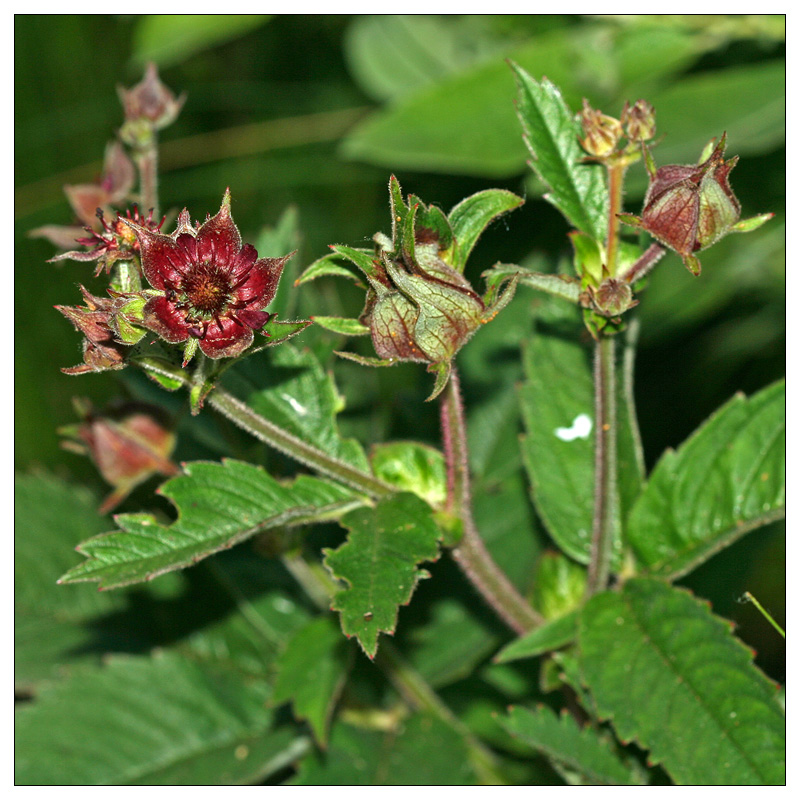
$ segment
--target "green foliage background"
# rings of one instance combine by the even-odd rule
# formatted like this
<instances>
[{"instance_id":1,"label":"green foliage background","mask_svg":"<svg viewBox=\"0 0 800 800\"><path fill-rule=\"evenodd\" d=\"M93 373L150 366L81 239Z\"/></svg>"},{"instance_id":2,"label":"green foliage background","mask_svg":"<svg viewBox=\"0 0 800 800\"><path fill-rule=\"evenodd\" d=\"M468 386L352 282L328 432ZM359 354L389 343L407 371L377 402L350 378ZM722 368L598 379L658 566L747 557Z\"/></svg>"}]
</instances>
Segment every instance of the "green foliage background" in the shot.
<instances>
[{"instance_id":1,"label":"green foliage background","mask_svg":"<svg viewBox=\"0 0 800 800\"><path fill-rule=\"evenodd\" d=\"M663 144L654 152L657 163L695 161L707 139L728 129L729 153L743 156L731 179L746 216L773 210L776 219L748 237L730 237L702 257L703 277L695 280L672 254L663 260L642 298L636 393L648 467L669 446L675 447L737 390L751 394L783 375L785 367L785 266L784 21L782 17L476 17L220 16L79 16L15 16L15 460L22 472L41 469L103 491L89 463L59 449L56 427L75 421L69 398L88 395L98 404L122 393L177 402L123 373L123 389L114 376L69 377L58 371L79 361L79 337L51 306L78 303L77 282L94 289L89 267L69 262L48 266L54 248L25 234L39 225L72 223L62 184L88 182L99 174L104 146L122 119L114 85L138 83L146 59L158 60L165 84L189 96L179 120L163 133L161 201L165 210L187 207L197 219L217 209L225 187L232 187L234 216L247 241L256 241L265 225L277 225L286 206L296 207L303 238L277 301L289 315L356 315L364 296L344 280L290 290L295 275L334 243L364 246L373 232L388 229L387 180L393 171L405 190L448 209L469 194L494 185L527 196L527 204L488 231L471 258L472 278L497 261L534 263L549 271L568 255L567 226L539 196L513 112L514 79L503 59L510 56L536 77L544 74L561 86L573 110L584 96L608 113L618 115L623 101L645 97L656 105ZM783 682L783 644L752 607L735 602L747 588L784 624L785 550L781 524L757 536L744 539L683 580L739 625L739 636L758 651L757 663L774 679ZM437 408L422 405L431 380L418 365L373 371L338 360L337 381L348 403L339 427L367 444L393 436L438 444ZM508 308L492 333L480 334L463 354L467 406L479 407L514 365L482 357L481 338L496 335L511 348L521 317ZM182 439L176 459L234 457L264 463L264 448L241 442L226 425L204 414L202 436ZM311 329L301 339L323 357L333 348L328 335ZM645 172L637 165L626 208L639 212ZM136 511L151 505L152 481L131 497L121 510ZM475 459L490 445L472 445Z\"/></svg>"}]
</instances>

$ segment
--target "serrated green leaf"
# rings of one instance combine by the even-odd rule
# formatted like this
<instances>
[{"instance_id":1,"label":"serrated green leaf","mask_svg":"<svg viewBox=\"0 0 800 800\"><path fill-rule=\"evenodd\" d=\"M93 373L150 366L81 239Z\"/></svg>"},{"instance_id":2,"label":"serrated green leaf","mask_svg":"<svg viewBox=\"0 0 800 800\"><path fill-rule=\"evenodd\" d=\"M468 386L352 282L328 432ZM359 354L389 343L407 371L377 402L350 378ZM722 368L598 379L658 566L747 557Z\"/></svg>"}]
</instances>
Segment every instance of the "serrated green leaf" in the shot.
<instances>
[{"instance_id":1,"label":"serrated green leaf","mask_svg":"<svg viewBox=\"0 0 800 800\"><path fill-rule=\"evenodd\" d=\"M357 336L368 335L371 330L356 319L324 316L314 316L312 320L315 324L328 330L335 333L347 336Z\"/></svg>"},{"instance_id":2,"label":"serrated green leaf","mask_svg":"<svg viewBox=\"0 0 800 800\"><path fill-rule=\"evenodd\" d=\"M555 85L545 78L538 82L517 65L512 63L518 84L517 109L533 159L531 165L539 177L550 188L546 198L562 213L573 226L601 242L605 237L608 217L608 196L602 167L596 164L581 163L586 156L578 144L579 130L574 117L564 102L560 92Z\"/></svg>"},{"instance_id":3,"label":"serrated green leaf","mask_svg":"<svg viewBox=\"0 0 800 800\"><path fill-rule=\"evenodd\" d=\"M242 683L240 674L211 670L193 660L166 653L150 657L114 657L105 667L86 669L44 689L34 702L21 706L16 712L16 783L26 785L166 785L239 784L259 781L288 765L308 749L309 741L290 728L272 729L273 715L264 707L269 695L263 682Z\"/></svg>"},{"instance_id":4,"label":"serrated green leaf","mask_svg":"<svg viewBox=\"0 0 800 800\"><path fill-rule=\"evenodd\" d=\"M601 718L610 719L622 741L635 740L648 751L651 762L660 763L678 784L715 785L779 785L785 782L785 720L776 701L774 686L752 665L752 653L734 637L725 621L712 615L708 606L687 593L651 577L629 580L620 592L606 592L592 597L582 612L579 630L579 657L583 678L592 693Z\"/></svg>"},{"instance_id":5,"label":"serrated green leaf","mask_svg":"<svg viewBox=\"0 0 800 800\"><path fill-rule=\"evenodd\" d=\"M574 611L564 616L549 620L540 627L522 636L501 650L495 657L495 662L504 663L514 660L532 657L557 649L571 643L576 638L578 612Z\"/></svg>"},{"instance_id":6,"label":"serrated green leaf","mask_svg":"<svg viewBox=\"0 0 800 800\"><path fill-rule=\"evenodd\" d=\"M295 634L278 660L278 673L273 689L272 705L291 701L296 719L307 719L316 740L324 747L327 742L329 724L336 702L343 687L353 651L341 634L340 628L330 616L324 615L311 621Z\"/></svg>"},{"instance_id":7,"label":"serrated green leaf","mask_svg":"<svg viewBox=\"0 0 800 800\"><path fill-rule=\"evenodd\" d=\"M685 574L751 530L783 516L785 505L785 383L781 381L748 398L738 395L721 408L676 451L667 451L655 467L645 489L631 511L628 523L628 538L641 565L653 573L674 578Z\"/></svg>"},{"instance_id":8,"label":"serrated green leaf","mask_svg":"<svg viewBox=\"0 0 800 800\"><path fill-rule=\"evenodd\" d=\"M477 193L461 201L449 213L448 217L456 242L452 263L455 268L462 272L475 243L490 223L499 216L522 205L525 200L506 190L488 189Z\"/></svg>"},{"instance_id":9,"label":"serrated green leaf","mask_svg":"<svg viewBox=\"0 0 800 800\"><path fill-rule=\"evenodd\" d=\"M142 65L148 61L154 61L163 66L180 63L194 54L236 38L260 26L270 19L272 15L264 14L151 14L139 18L134 34L133 59Z\"/></svg>"},{"instance_id":10,"label":"serrated green leaf","mask_svg":"<svg viewBox=\"0 0 800 800\"><path fill-rule=\"evenodd\" d=\"M270 319L260 331L267 336L266 344L272 346L280 344L295 336L301 332L311 324L311 320L297 320L293 321Z\"/></svg>"},{"instance_id":11,"label":"serrated green leaf","mask_svg":"<svg viewBox=\"0 0 800 800\"><path fill-rule=\"evenodd\" d=\"M612 750L610 742L602 736L598 730L589 726L581 728L573 717L565 712L558 716L548 707L540 706L534 711L520 707L513 707L506 718L500 718L501 724L512 735L536 750L545 754L559 764L579 773L585 785L633 785L640 784L633 773Z\"/></svg>"},{"instance_id":12,"label":"serrated green leaf","mask_svg":"<svg viewBox=\"0 0 800 800\"><path fill-rule=\"evenodd\" d=\"M257 353L224 373L222 384L259 414L308 443L314 445L328 454L363 471L369 471L366 455L358 441L341 438L336 422L336 414L342 410L343 402L330 376L311 352L295 349L291 344Z\"/></svg>"},{"instance_id":13,"label":"serrated green leaf","mask_svg":"<svg viewBox=\"0 0 800 800\"><path fill-rule=\"evenodd\" d=\"M429 446L414 442L391 442L374 446L370 455L370 461L376 476L401 491L412 492L420 497L433 507L442 506L446 499L446 480L444 458L441 452Z\"/></svg>"},{"instance_id":14,"label":"serrated green leaf","mask_svg":"<svg viewBox=\"0 0 800 800\"><path fill-rule=\"evenodd\" d=\"M325 550L325 564L335 578L346 581L347 587L334 596L332 609L340 612L342 629L347 636L356 636L365 653L372 659L377 653L379 632L393 633L396 627L398 607L409 602L417 582L428 574L417 566L420 562L437 560L439 552L438 543L440 533L433 519L431 508L417 496L409 493L403 493L380 501L374 508L356 509L341 519L341 524L349 529L348 540L336 550Z\"/></svg>"},{"instance_id":15,"label":"serrated green leaf","mask_svg":"<svg viewBox=\"0 0 800 800\"><path fill-rule=\"evenodd\" d=\"M159 492L172 500L178 510L178 519L170 525L161 525L149 514L122 514L114 518L121 530L102 534L81 544L78 549L88 560L67 572L59 582L99 581L103 590L151 579L166 572L191 565L215 552L228 548L262 531L278 526L334 518L359 504L356 494L336 484L303 475L287 486L281 485L261 468L241 462L226 460L222 464L195 462L184 465L184 474L168 481Z\"/></svg>"},{"instance_id":16,"label":"serrated green leaf","mask_svg":"<svg viewBox=\"0 0 800 800\"><path fill-rule=\"evenodd\" d=\"M297 785L332 786L347 785L370 786L391 785L400 786L423 785L467 785L475 783L475 775L463 738L438 719L425 715L417 714L402 722L399 731L378 731L341 724L334 726L328 751L323 754L312 752L301 762L298 774L293 783Z\"/></svg>"}]
</instances>

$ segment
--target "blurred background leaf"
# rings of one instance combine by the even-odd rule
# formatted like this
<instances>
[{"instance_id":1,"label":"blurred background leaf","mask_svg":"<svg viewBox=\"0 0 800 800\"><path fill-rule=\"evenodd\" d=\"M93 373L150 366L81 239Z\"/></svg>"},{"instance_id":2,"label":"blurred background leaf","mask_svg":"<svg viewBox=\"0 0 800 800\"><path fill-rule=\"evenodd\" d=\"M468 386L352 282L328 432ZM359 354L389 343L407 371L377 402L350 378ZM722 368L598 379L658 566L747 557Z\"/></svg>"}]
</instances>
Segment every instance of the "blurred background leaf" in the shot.
<instances>
[{"instance_id":1,"label":"blurred background leaf","mask_svg":"<svg viewBox=\"0 0 800 800\"><path fill-rule=\"evenodd\" d=\"M206 18L188 15L18 15L15 20L15 462L23 472L38 467L104 492L89 462L59 449L55 428L74 421L70 398L78 393L98 404L119 395L166 402L180 423L176 461L225 455L295 470L209 413L187 423L184 397L164 393L130 372L74 378L58 371L79 361L79 337L51 306L78 302L78 282L97 294L102 289L84 264L44 264L55 252L47 242L26 237L32 227L73 222L61 187L98 177L104 148L123 121L115 87L139 82L144 59L159 60L164 83L188 99L176 124L162 132L162 200L165 212L187 207L197 219L216 209L225 186L232 187L234 217L247 241L257 242L264 228L289 225L282 212L293 205L300 233L287 247L301 247L289 267L297 272L327 252L329 243L365 246L374 232L389 228L386 182L394 170L405 190L447 210L474 192L495 186L527 196L527 204L491 227L472 253L466 276L479 286L478 274L500 260L552 271L569 251L566 222L538 196L513 106L515 83L505 57L559 85L573 111L584 96L607 113L618 114L624 100L644 97L656 105L661 143L654 153L657 163L695 162L707 140L728 130L729 154L743 156L731 177L745 216L772 210L777 218L747 237L729 237L703 255L703 276L695 280L672 254L657 267L638 308L642 326L635 387L646 457L651 467L665 447L677 445L736 390L751 394L782 376L785 369L785 19L780 15L601 16L531 15L430 16L256 15ZM486 447L473 446L487 521L504 496L515 498L516 518L529 520L497 540L523 585L543 539L529 530L532 514L513 444L520 420L509 399L519 375L519 343L531 330L527 292L470 343L461 357L467 405L482 412L470 424L476 436L493 435ZM430 382L419 364L374 371L332 359L331 352L345 342L312 327L298 341L333 368L347 405L338 419L343 437L358 436L364 443L411 438L439 446L437 409L423 404ZM737 621L770 676L782 680L782 648L736 598L746 589L763 592L783 571L783 528L777 525L757 537L747 537L686 581ZM346 281L327 278L284 295L293 315L358 316L364 292ZM642 165L633 166L626 207L635 213L646 184ZM153 505L152 485L136 491L121 509L136 512ZM782 592L770 593L770 609L782 621ZM497 409L505 422L500 431L490 422Z\"/></svg>"}]
</instances>

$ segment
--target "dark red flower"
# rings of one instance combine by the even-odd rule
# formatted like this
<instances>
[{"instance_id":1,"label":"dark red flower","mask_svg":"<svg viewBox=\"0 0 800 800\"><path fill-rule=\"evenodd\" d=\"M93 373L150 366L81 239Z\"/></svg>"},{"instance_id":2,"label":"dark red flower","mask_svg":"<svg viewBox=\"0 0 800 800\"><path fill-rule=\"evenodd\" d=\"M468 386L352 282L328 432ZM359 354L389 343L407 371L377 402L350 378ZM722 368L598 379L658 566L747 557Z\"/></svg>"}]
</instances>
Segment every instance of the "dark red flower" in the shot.
<instances>
[{"instance_id":1,"label":"dark red flower","mask_svg":"<svg viewBox=\"0 0 800 800\"><path fill-rule=\"evenodd\" d=\"M161 234L128 221L139 242L144 276L158 293L147 301L143 313L143 324L169 342L178 343L196 338L203 353L213 359L237 356L253 343L254 333L266 324L270 316L264 309L274 298L284 265L291 256L259 259L253 245L244 244L230 213L230 194L227 189L219 212L196 229L191 225L189 213L185 208L179 216L176 230L170 235ZM187 361L194 350L187 348Z\"/></svg>"}]
</instances>

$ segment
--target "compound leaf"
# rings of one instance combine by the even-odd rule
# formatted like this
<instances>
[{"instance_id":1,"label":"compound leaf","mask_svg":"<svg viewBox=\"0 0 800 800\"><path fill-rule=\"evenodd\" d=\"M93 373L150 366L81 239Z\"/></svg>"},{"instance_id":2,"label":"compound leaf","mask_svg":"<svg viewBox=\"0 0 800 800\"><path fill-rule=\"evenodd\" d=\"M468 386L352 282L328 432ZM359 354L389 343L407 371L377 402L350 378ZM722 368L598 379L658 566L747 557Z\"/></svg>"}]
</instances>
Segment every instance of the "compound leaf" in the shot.
<instances>
[{"instance_id":1,"label":"compound leaf","mask_svg":"<svg viewBox=\"0 0 800 800\"><path fill-rule=\"evenodd\" d=\"M739 394L721 408L676 451L667 451L656 466L645 489L631 511L628 523L628 538L640 563L650 572L672 578L683 575L751 530L783 516L785 504L785 385L782 380L748 399Z\"/></svg>"},{"instance_id":2,"label":"compound leaf","mask_svg":"<svg viewBox=\"0 0 800 800\"><path fill-rule=\"evenodd\" d=\"M655 578L639 578L628 581L621 591L598 594L588 602L581 616L578 641L580 668L602 719L610 719L621 741L635 740L650 752L649 760L662 766L678 784L717 785L771 785L785 782L785 719L777 703L775 688L752 663L752 653L733 636L725 621L712 615L708 605L693 597L687 590L677 589Z\"/></svg>"},{"instance_id":3,"label":"compound leaf","mask_svg":"<svg viewBox=\"0 0 800 800\"><path fill-rule=\"evenodd\" d=\"M105 667L85 669L60 682L44 688L35 701L21 707L16 713L16 783L30 785L87 785L108 784L169 785L238 784L258 781L285 767L307 750L310 741L289 727L272 730L272 714L264 707L270 693L263 681L244 683L239 674L212 670L198 662L173 654L164 653L151 657L114 657Z\"/></svg>"},{"instance_id":4,"label":"compound leaf","mask_svg":"<svg viewBox=\"0 0 800 800\"><path fill-rule=\"evenodd\" d=\"M596 728L589 727L581 728L573 717L564 711L559 717L548 707L540 706L534 711L520 707L512 707L507 717L500 719L502 726L513 736L546 755L559 765L563 765L578 773L584 785L629 785L641 783L613 751L608 740L604 738Z\"/></svg>"},{"instance_id":5,"label":"compound leaf","mask_svg":"<svg viewBox=\"0 0 800 800\"><path fill-rule=\"evenodd\" d=\"M334 596L332 609L340 612L342 629L347 636L355 635L366 654L373 659L377 651L379 632L393 633L396 627L398 607L409 602L417 582L429 574L417 566L420 562L437 560L439 552L438 542L440 533L432 517L432 508L414 494L402 493L381 501L373 508L356 509L345 516L340 523L350 531L346 542L335 550L325 550L325 564L333 575L348 585Z\"/></svg>"},{"instance_id":6,"label":"compound leaf","mask_svg":"<svg viewBox=\"0 0 800 800\"><path fill-rule=\"evenodd\" d=\"M353 492L336 484L304 475L287 485L282 485L259 467L228 459L221 463L194 462L184 465L184 474L170 480L159 490L178 507L178 519L170 525L162 525L150 514L121 514L115 518L120 530L102 534L83 542L77 550L89 559L62 576L61 582L99 581L103 590L151 579L163 573L191 565L215 552L228 548L269 528L337 517L361 503Z\"/></svg>"}]
</instances>

